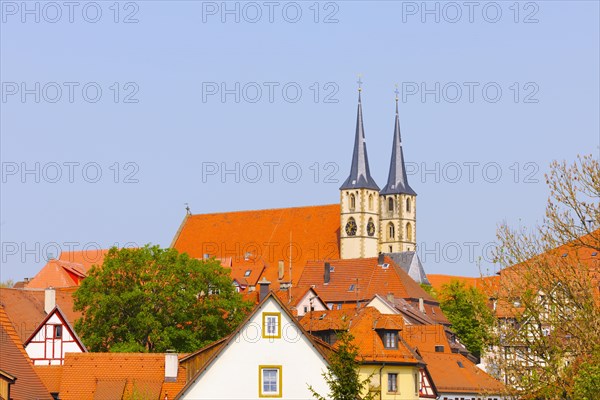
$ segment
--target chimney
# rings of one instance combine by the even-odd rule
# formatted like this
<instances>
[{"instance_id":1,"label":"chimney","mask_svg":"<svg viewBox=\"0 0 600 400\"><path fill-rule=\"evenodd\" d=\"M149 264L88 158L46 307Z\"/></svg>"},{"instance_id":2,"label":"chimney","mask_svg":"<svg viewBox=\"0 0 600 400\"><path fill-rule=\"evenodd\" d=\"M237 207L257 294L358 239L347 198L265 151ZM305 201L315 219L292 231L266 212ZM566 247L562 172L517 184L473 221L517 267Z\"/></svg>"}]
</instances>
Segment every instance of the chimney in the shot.
<instances>
[{"instance_id":1,"label":"chimney","mask_svg":"<svg viewBox=\"0 0 600 400\"><path fill-rule=\"evenodd\" d=\"M44 309L46 313L47 314L48 314L55 308L56 304L56 293L54 288L50 287L46 289L45 290L45 294Z\"/></svg>"},{"instance_id":2,"label":"chimney","mask_svg":"<svg viewBox=\"0 0 600 400\"><path fill-rule=\"evenodd\" d=\"M378 265L383 265L384 263L384 254L380 252L378 256Z\"/></svg>"},{"instance_id":3,"label":"chimney","mask_svg":"<svg viewBox=\"0 0 600 400\"><path fill-rule=\"evenodd\" d=\"M164 382L175 382L177 381L179 362L177 353L173 350L167 350L167 353L165 353L165 364L164 371L165 377Z\"/></svg>"},{"instance_id":4,"label":"chimney","mask_svg":"<svg viewBox=\"0 0 600 400\"><path fill-rule=\"evenodd\" d=\"M328 284L330 281L330 277L331 267L329 262L325 262L324 265L324 284Z\"/></svg>"},{"instance_id":5,"label":"chimney","mask_svg":"<svg viewBox=\"0 0 600 400\"><path fill-rule=\"evenodd\" d=\"M279 260L278 263L278 279L281 280L283 279L284 275L284 262L283 260Z\"/></svg>"},{"instance_id":6,"label":"chimney","mask_svg":"<svg viewBox=\"0 0 600 400\"><path fill-rule=\"evenodd\" d=\"M259 302L262 302L264 299L269 294L270 288L270 282L266 280L266 276L265 278L264 276L262 280L258 282L260 287L259 292Z\"/></svg>"},{"instance_id":7,"label":"chimney","mask_svg":"<svg viewBox=\"0 0 600 400\"><path fill-rule=\"evenodd\" d=\"M419 298L419 309L422 313L426 313L424 305L424 301L423 298Z\"/></svg>"}]
</instances>

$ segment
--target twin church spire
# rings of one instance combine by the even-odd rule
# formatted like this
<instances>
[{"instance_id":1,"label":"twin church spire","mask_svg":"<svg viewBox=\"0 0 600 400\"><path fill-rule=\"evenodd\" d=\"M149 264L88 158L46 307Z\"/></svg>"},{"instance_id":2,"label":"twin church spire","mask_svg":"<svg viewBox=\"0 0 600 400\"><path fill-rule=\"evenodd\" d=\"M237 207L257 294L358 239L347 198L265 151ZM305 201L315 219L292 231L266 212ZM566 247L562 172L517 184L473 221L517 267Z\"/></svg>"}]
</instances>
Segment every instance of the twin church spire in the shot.
<instances>
[{"instance_id":1,"label":"twin church spire","mask_svg":"<svg viewBox=\"0 0 600 400\"><path fill-rule=\"evenodd\" d=\"M349 176L340 188L340 190L355 189L370 189L379 191L380 189L375 180L371 177L368 159L363 122L360 80L359 81L359 86L357 120L354 147L350 172ZM396 105L395 124L390 165L387 183L380 192L382 195L399 194L403 194L416 195L416 193L410 186L408 182L403 153L400 129L398 106L398 94L396 89Z\"/></svg>"},{"instance_id":2,"label":"twin church spire","mask_svg":"<svg viewBox=\"0 0 600 400\"><path fill-rule=\"evenodd\" d=\"M359 79L358 105L355 138L350 174L340 188L340 254L343 259L374 257L381 253L396 253L416 251L416 193L408 183L401 140L398 107L398 99L396 95L396 108L395 125L388 179L386 186L381 190L370 174L363 120L360 83Z\"/></svg>"}]
</instances>

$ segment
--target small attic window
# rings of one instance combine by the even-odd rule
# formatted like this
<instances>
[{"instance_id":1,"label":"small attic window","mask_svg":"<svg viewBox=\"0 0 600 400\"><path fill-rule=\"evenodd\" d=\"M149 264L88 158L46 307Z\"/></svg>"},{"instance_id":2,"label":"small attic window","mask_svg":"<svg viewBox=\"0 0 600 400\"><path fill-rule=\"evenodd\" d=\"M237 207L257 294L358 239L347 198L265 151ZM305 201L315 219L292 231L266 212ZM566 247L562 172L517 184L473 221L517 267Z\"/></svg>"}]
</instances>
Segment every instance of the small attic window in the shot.
<instances>
[{"instance_id":1,"label":"small attic window","mask_svg":"<svg viewBox=\"0 0 600 400\"><path fill-rule=\"evenodd\" d=\"M251 275L251 270L246 270L244 274L244 277L247 277Z\"/></svg>"},{"instance_id":2,"label":"small attic window","mask_svg":"<svg viewBox=\"0 0 600 400\"><path fill-rule=\"evenodd\" d=\"M562 254L562 257L567 257L567 253L563 253L565 254Z\"/></svg>"},{"instance_id":3,"label":"small attic window","mask_svg":"<svg viewBox=\"0 0 600 400\"><path fill-rule=\"evenodd\" d=\"M594 252L590 255L594 257L597 256L598 252Z\"/></svg>"},{"instance_id":4,"label":"small attic window","mask_svg":"<svg viewBox=\"0 0 600 400\"><path fill-rule=\"evenodd\" d=\"M355 284L351 284L348 290L349 291L354 291L355 289Z\"/></svg>"},{"instance_id":5,"label":"small attic window","mask_svg":"<svg viewBox=\"0 0 600 400\"><path fill-rule=\"evenodd\" d=\"M438 352L443 353L444 351L444 346L442 345L436 345L435 348L435 352Z\"/></svg>"},{"instance_id":6,"label":"small attic window","mask_svg":"<svg viewBox=\"0 0 600 400\"><path fill-rule=\"evenodd\" d=\"M335 272L335 267L334 266L330 266L329 272L330 271L331 272Z\"/></svg>"},{"instance_id":7,"label":"small attic window","mask_svg":"<svg viewBox=\"0 0 600 400\"><path fill-rule=\"evenodd\" d=\"M457 363L460 368L464 368L464 366L461 361L457 361Z\"/></svg>"},{"instance_id":8,"label":"small attic window","mask_svg":"<svg viewBox=\"0 0 600 400\"><path fill-rule=\"evenodd\" d=\"M322 314L319 318L319 320L323 320L326 316L328 314Z\"/></svg>"},{"instance_id":9,"label":"small attic window","mask_svg":"<svg viewBox=\"0 0 600 400\"><path fill-rule=\"evenodd\" d=\"M381 265L382 269L387 269L389 268L389 264L388 263L384 263Z\"/></svg>"}]
</instances>

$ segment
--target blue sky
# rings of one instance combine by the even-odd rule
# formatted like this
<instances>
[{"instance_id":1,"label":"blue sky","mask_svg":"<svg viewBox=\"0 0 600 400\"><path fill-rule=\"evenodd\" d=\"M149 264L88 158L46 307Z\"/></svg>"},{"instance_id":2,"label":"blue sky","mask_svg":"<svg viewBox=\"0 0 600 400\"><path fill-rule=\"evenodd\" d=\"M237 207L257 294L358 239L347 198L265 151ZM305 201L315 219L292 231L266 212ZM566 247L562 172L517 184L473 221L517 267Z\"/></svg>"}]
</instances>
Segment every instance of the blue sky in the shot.
<instances>
[{"instance_id":1,"label":"blue sky","mask_svg":"<svg viewBox=\"0 0 600 400\"><path fill-rule=\"evenodd\" d=\"M543 177L552 159L575 161L577 154L599 154L599 7L596 1L476 2L471 7L462 2L202 2L198 1L74 2L72 8L61 3L3 2L0 45L2 190L1 194L2 280L33 276L45 262L44 258L61 250L153 243L168 247L184 215L184 202L196 213L325 204L339 202L338 188L349 171L355 123L357 74L362 74L364 119L372 175L382 188L387 177L394 122L394 85L398 83L402 137L411 185L418 193L417 239L427 272L478 275L476 260L481 256L486 267L498 223L507 221L515 226L532 226L541 220L548 194Z\"/></svg>"}]
</instances>

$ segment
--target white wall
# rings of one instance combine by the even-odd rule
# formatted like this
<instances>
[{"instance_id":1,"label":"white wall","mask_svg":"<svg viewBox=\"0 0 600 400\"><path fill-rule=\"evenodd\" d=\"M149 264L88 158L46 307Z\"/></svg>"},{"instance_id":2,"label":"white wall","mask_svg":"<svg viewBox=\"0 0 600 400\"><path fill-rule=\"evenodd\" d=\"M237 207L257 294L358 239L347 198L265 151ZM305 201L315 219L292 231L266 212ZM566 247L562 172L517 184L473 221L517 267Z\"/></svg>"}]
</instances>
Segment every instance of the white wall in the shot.
<instances>
[{"instance_id":1,"label":"white wall","mask_svg":"<svg viewBox=\"0 0 600 400\"><path fill-rule=\"evenodd\" d=\"M67 352L72 352L81 353L82 350L69 330L55 312L26 346L25 349L35 365L61 365ZM62 325L62 337L54 339L53 337L55 325Z\"/></svg>"},{"instance_id":2,"label":"white wall","mask_svg":"<svg viewBox=\"0 0 600 400\"><path fill-rule=\"evenodd\" d=\"M308 389L307 383L311 384L319 394L328 395L328 388L321 375L326 369L326 361L305 336L301 334L295 323L279 307L275 300L271 298L253 316L240 332L201 375L181 399L257 399L259 395L259 365L282 365L282 399L309 399L313 398ZM280 339L262 339L262 313L266 312L281 312L282 329Z\"/></svg>"},{"instance_id":3,"label":"white wall","mask_svg":"<svg viewBox=\"0 0 600 400\"><path fill-rule=\"evenodd\" d=\"M300 301L297 305L297 315L302 316L309 312L310 312L310 299L317 295L311 290L309 290ZM315 311L323 311L328 309L323 305L321 301L317 299L313 299L313 306ZM304 307L307 307L308 312L304 312Z\"/></svg>"}]
</instances>

